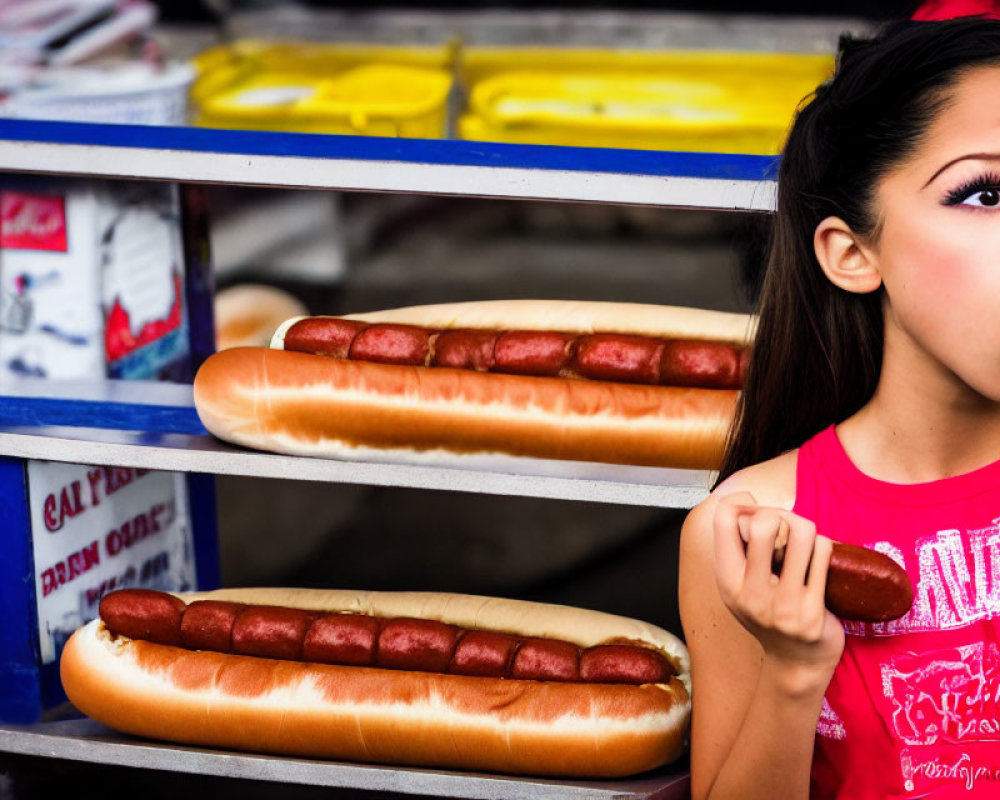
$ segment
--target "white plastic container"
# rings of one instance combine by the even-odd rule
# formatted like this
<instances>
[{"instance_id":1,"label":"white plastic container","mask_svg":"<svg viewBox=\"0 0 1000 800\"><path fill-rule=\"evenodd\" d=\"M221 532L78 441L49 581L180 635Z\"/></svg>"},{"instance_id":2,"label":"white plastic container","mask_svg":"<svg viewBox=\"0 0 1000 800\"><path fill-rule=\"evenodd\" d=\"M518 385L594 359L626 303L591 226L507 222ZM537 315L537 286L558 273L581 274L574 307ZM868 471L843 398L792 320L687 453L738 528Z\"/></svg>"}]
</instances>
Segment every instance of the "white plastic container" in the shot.
<instances>
[{"instance_id":1,"label":"white plastic container","mask_svg":"<svg viewBox=\"0 0 1000 800\"><path fill-rule=\"evenodd\" d=\"M110 67L80 67L47 70L43 74L13 93L0 104L0 116L36 119L154 125L185 125L187 121L189 88L195 77L195 70L189 63L173 62L162 68L139 62Z\"/></svg>"}]
</instances>

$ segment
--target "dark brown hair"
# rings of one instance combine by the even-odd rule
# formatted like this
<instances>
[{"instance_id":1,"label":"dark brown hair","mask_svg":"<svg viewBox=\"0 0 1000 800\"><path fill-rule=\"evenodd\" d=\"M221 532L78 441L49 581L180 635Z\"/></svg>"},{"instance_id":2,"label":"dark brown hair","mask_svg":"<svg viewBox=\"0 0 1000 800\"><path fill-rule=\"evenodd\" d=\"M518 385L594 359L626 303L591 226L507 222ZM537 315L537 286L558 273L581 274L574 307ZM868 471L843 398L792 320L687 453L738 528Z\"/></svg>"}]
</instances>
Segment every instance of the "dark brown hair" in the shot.
<instances>
[{"instance_id":1,"label":"dark brown hair","mask_svg":"<svg viewBox=\"0 0 1000 800\"><path fill-rule=\"evenodd\" d=\"M840 217L861 237L877 236L879 214L874 201L878 181L912 154L929 125L948 102L948 90L968 68L1000 62L1000 21L967 18L945 22L895 23L868 40L842 39L835 77L817 89L797 115L785 145L779 169L777 210L758 305L758 328L743 389L718 481L745 467L775 457L856 412L871 398L880 376L883 342L883 293L855 294L839 289L826 278L814 255L813 238L817 224L830 215Z\"/></svg>"}]
</instances>

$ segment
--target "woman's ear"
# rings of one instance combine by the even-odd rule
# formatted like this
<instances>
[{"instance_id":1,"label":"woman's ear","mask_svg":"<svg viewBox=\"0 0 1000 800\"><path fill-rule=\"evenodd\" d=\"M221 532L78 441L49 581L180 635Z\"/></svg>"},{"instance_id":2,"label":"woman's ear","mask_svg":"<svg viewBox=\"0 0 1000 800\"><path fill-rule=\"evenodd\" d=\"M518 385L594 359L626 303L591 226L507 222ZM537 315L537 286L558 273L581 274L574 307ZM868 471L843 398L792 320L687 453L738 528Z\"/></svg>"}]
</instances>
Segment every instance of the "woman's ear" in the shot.
<instances>
[{"instance_id":1,"label":"woman's ear","mask_svg":"<svg viewBox=\"0 0 1000 800\"><path fill-rule=\"evenodd\" d=\"M874 254L865 246L847 224L841 218L832 216L821 220L814 233L814 249L818 262L829 280L838 287L853 293L871 293L881 286L882 280Z\"/></svg>"}]
</instances>

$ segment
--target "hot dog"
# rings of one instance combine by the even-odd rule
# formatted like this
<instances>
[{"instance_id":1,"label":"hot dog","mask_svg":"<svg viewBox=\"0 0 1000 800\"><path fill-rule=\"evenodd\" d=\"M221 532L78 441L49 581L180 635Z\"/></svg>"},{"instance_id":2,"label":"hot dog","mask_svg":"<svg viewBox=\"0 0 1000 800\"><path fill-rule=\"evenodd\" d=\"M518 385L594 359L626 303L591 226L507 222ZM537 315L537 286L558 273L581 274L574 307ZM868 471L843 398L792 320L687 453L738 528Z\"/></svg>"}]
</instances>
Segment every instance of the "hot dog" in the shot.
<instances>
[{"instance_id":1,"label":"hot dog","mask_svg":"<svg viewBox=\"0 0 1000 800\"><path fill-rule=\"evenodd\" d=\"M103 598L99 617L73 634L63 651L60 674L68 697L83 713L126 733L186 743L272 753L393 764L574 777L616 777L642 772L673 760L681 751L690 711L688 658L684 646L670 633L638 621L582 609L493 598L427 593L365 593L342 591L254 589L183 595L125 589Z\"/></svg>"},{"instance_id":2,"label":"hot dog","mask_svg":"<svg viewBox=\"0 0 1000 800\"><path fill-rule=\"evenodd\" d=\"M268 350L255 349L215 354L201 367L194 386L196 407L206 427L216 436L246 446L299 455L366 457L374 451L477 453L496 452L536 457L703 469L718 466L745 366L751 319L744 315L639 304L499 301L422 307L337 318L292 318L278 328Z\"/></svg>"}]
</instances>

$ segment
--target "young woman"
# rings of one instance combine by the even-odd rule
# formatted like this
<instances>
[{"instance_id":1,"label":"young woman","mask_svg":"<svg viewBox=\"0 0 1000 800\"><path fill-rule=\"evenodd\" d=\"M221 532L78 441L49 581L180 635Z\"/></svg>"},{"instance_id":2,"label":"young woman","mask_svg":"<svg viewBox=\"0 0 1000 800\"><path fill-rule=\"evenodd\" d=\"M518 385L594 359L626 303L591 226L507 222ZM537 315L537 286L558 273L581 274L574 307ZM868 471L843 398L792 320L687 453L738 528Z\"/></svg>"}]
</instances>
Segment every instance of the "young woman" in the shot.
<instances>
[{"instance_id":1,"label":"young woman","mask_svg":"<svg viewBox=\"0 0 1000 800\"><path fill-rule=\"evenodd\" d=\"M717 488L687 517L681 543L680 604L693 669L692 796L701 798L844 798L1000 796L1000 314L1000 20L966 19L893 25L869 41L845 44L834 76L799 113L780 166L777 218L760 300L758 333L739 412ZM907 569L915 589L914 607L901 621L876 625L841 623L822 604L832 538L887 552ZM780 578L771 575L774 550L784 550Z\"/></svg>"}]
</instances>

